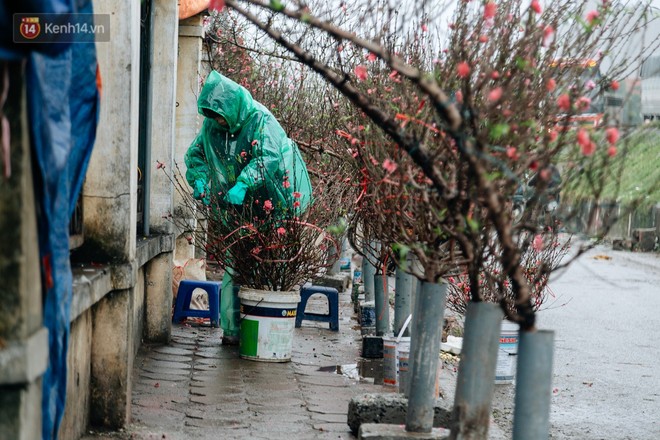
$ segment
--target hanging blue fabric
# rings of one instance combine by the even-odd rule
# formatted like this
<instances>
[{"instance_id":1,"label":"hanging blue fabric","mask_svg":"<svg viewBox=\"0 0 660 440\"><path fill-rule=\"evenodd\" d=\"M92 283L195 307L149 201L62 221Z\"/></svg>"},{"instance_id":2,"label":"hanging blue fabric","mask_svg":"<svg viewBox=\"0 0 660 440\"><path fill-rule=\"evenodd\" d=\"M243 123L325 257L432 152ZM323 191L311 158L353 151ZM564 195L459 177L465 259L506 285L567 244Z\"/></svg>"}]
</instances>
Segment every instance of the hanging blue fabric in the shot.
<instances>
[{"instance_id":1,"label":"hanging blue fabric","mask_svg":"<svg viewBox=\"0 0 660 440\"><path fill-rule=\"evenodd\" d=\"M94 43L76 43L56 54L33 53L29 55L26 73L29 124L33 152L38 168L35 172L35 191L38 202L38 222L44 298L44 325L49 329L49 364L43 378L42 419L42 436L44 440L56 439L65 406L67 369L66 363L69 334L72 293L72 277L69 259L69 223L82 185L95 138L99 107L99 95L96 83L97 63ZM84 1L85 5L75 12L92 13L92 1Z\"/></svg>"},{"instance_id":2,"label":"hanging blue fabric","mask_svg":"<svg viewBox=\"0 0 660 440\"><path fill-rule=\"evenodd\" d=\"M29 55L33 51L52 54L58 53L67 48L68 44L47 44L41 43L19 44L14 44L13 39L13 14L18 13L69 13L75 11L74 0L22 0L19 2L15 0L0 0L0 60L9 60L13 61L22 59ZM87 0L82 0L82 3L87 3Z\"/></svg>"}]
</instances>

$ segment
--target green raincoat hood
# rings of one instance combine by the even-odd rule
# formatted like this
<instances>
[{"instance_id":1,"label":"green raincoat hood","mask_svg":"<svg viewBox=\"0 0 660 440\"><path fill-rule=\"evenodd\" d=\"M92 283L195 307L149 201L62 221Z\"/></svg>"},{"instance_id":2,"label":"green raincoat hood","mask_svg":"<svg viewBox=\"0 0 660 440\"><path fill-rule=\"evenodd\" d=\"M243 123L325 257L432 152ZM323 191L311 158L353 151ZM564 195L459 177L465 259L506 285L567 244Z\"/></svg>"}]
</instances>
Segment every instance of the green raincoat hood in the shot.
<instances>
[{"instance_id":1,"label":"green raincoat hood","mask_svg":"<svg viewBox=\"0 0 660 440\"><path fill-rule=\"evenodd\" d=\"M236 133L245 125L251 115L257 110L252 97L248 90L222 75L216 71L211 71L207 78L198 98L198 112L203 115L205 108L219 114L224 117L228 124L230 133Z\"/></svg>"},{"instance_id":2,"label":"green raincoat hood","mask_svg":"<svg viewBox=\"0 0 660 440\"><path fill-rule=\"evenodd\" d=\"M238 182L248 187L245 203L258 203L262 207L264 201L271 200L274 210L273 215L288 212L302 213L311 202L312 188L304 161L297 146L286 134L271 112L260 103L254 100L248 90L216 71L212 71L208 76L198 98L198 112L203 115L206 109L220 115L227 121L227 127L208 117L204 118L200 132L185 154L186 178L192 188L205 187L210 190L210 205L221 206L226 203L224 196Z\"/></svg>"}]
</instances>

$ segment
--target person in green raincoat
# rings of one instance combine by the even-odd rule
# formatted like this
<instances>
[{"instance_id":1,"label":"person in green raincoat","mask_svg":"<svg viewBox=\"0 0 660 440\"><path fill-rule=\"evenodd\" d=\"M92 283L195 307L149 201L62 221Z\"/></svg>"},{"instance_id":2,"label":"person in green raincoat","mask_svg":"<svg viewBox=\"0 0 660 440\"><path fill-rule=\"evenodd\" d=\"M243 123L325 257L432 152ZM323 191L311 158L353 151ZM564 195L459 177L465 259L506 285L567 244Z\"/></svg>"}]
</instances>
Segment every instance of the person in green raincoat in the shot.
<instances>
[{"instance_id":1,"label":"person in green raincoat","mask_svg":"<svg viewBox=\"0 0 660 440\"><path fill-rule=\"evenodd\" d=\"M205 117L201 130L187 151L184 159L187 167L186 178L193 191L194 197L207 205L214 204L213 209L222 210L224 205L226 213L234 212L228 206L267 200L272 201L272 216L291 207L292 193L297 192L295 209L301 214L311 202L311 185L305 164L295 143L289 139L283 129L268 109L254 99L247 89L213 70L207 77L198 99L198 112ZM231 280L231 270L226 270L222 284L220 325L223 330L223 344L238 343L239 322L239 305ZM250 205L253 213L254 205Z\"/></svg>"}]
</instances>

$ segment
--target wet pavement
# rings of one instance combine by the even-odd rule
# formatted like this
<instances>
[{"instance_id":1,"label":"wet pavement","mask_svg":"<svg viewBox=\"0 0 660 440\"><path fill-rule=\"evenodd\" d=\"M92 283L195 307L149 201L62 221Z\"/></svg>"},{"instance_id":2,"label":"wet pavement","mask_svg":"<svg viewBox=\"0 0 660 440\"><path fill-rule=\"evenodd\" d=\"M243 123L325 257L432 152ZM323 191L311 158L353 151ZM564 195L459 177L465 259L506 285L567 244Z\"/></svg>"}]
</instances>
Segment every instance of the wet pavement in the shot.
<instances>
[{"instance_id":1,"label":"wet pavement","mask_svg":"<svg viewBox=\"0 0 660 440\"><path fill-rule=\"evenodd\" d=\"M175 325L170 345L144 345L135 362L132 401L132 422L123 432L102 434L92 433L84 439L114 438L129 439L354 439L346 423L349 400L356 394L394 392L393 388L375 384L373 379L359 377L370 369L360 358L361 337L348 290L340 294L340 332L330 332L327 323L303 322L303 327L295 330L293 357L290 363L266 363L240 359L237 347L221 346L221 330L202 326ZM660 258L653 254L635 254L599 247L584 256L550 284L557 299L538 315L539 327L556 331L551 426L551 438L588 440L605 439L655 440L660 438L660 378L656 365L660 355L660 340L656 337L660 323ZM494 415L489 438L510 438L513 409L513 385L498 385L493 405ZM446 364L439 381L445 397L452 402L456 378L455 365ZM324 298L309 302L315 312L327 312Z\"/></svg>"},{"instance_id":2,"label":"wet pavement","mask_svg":"<svg viewBox=\"0 0 660 440\"><path fill-rule=\"evenodd\" d=\"M369 392L394 392L389 388L374 384L372 379L359 379L356 369L360 357L361 337L350 300L350 290L340 294L340 332L330 331L327 323L304 321L301 328L295 330L292 361L287 363L269 363L240 359L237 346L221 346L221 330L205 326L175 325L170 345L146 345L141 348L135 363L132 402L132 422L122 433L92 434L87 438L176 439L354 439L346 422L349 401L354 395ZM308 311L327 312L327 303L321 296L312 298L308 304Z\"/></svg>"},{"instance_id":3,"label":"wet pavement","mask_svg":"<svg viewBox=\"0 0 660 440\"><path fill-rule=\"evenodd\" d=\"M553 277L551 287L555 296L538 315L539 328L555 330L553 390L551 405L551 439L598 440L602 439L633 440L660 440L660 374L657 366L660 356L660 255L651 253L635 253L612 250L610 246L598 246L573 263L564 273ZM494 407L497 421L503 429L510 432L513 407L513 387L498 387Z\"/></svg>"}]
</instances>

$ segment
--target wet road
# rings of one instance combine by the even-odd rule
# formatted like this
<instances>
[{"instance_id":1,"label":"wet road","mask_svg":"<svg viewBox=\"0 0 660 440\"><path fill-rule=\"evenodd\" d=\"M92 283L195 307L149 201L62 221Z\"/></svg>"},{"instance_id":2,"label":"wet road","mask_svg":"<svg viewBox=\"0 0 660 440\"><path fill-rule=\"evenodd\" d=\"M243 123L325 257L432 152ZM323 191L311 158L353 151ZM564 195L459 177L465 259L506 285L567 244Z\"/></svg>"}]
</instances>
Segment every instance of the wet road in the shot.
<instances>
[{"instance_id":1,"label":"wet road","mask_svg":"<svg viewBox=\"0 0 660 440\"><path fill-rule=\"evenodd\" d=\"M539 314L539 327L556 330L553 390L551 413L551 439L618 439L653 440L660 439L660 304L660 259L657 254L642 254L613 251L608 247L599 247L584 255L551 283L556 299L553 305Z\"/></svg>"}]
</instances>

